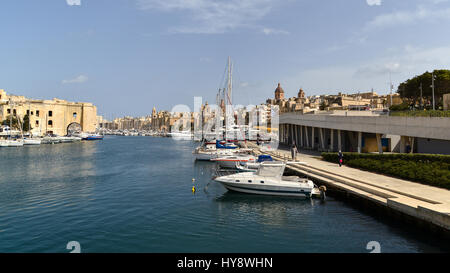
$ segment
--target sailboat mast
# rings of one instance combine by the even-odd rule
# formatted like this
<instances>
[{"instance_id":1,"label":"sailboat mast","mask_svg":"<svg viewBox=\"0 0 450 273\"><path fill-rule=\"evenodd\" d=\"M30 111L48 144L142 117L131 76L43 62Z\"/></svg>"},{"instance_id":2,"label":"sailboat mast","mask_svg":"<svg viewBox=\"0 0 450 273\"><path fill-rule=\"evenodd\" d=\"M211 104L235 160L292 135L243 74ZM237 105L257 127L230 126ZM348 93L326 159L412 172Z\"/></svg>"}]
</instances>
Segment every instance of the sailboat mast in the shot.
<instances>
[{"instance_id":1,"label":"sailboat mast","mask_svg":"<svg viewBox=\"0 0 450 273\"><path fill-rule=\"evenodd\" d=\"M228 101L231 106L232 104L232 68L231 57L229 57L228 60L228 92L227 97L228 95Z\"/></svg>"},{"instance_id":2,"label":"sailboat mast","mask_svg":"<svg viewBox=\"0 0 450 273\"><path fill-rule=\"evenodd\" d=\"M10 122L9 135L9 139L11 139L11 135L12 123L13 107L13 105L11 99L10 99L9 103L11 108L10 111Z\"/></svg>"}]
</instances>

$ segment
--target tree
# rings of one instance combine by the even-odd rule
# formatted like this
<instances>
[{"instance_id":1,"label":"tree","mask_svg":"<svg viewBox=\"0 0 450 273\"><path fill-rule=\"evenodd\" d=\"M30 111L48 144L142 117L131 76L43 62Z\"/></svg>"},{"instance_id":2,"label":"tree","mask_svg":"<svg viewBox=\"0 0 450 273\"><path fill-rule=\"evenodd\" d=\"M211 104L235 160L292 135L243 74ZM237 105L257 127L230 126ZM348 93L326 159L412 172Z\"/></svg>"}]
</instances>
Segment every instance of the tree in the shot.
<instances>
[{"instance_id":1,"label":"tree","mask_svg":"<svg viewBox=\"0 0 450 273\"><path fill-rule=\"evenodd\" d=\"M14 128L19 128L18 125L18 121L16 117L14 116L9 115L9 117L8 115L4 121L3 119L2 125L6 125L10 127L11 129ZM11 122L12 119L12 124Z\"/></svg>"},{"instance_id":2,"label":"tree","mask_svg":"<svg viewBox=\"0 0 450 273\"><path fill-rule=\"evenodd\" d=\"M17 117L13 115L14 116L9 115L6 119L2 121L2 125L6 125L10 127L12 129L19 129L19 121ZM30 130L34 128L30 127L32 128L29 128L29 118L28 114L24 116L23 121L21 119L20 124L22 125L22 129L25 133L26 132ZM11 123L11 119L12 121L12 126Z\"/></svg>"},{"instance_id":3,"label":"tree","mask_svg":"<svg viewBox=\"0 0 450 273\"><path fill-rule=\"evenodd\" d=\"M31 130L32 129L33 129L30 125L29 120L29 116L30 115L26 114L23 119L23 121L22 128L24 132L27 132Z\"/></svg>"},{"instance_id":4,"label":"tree","mask_svg":"<svg viewBox=\"0 0 450 273\"><path fill-rule=\"evenodd\" d=\"M319 106L319 110L325 110L328 106L328 104L324 99Z\"/></svg>"},{"instance_id":5,"label":"tree","mask_svg":"<svg viewBox=\"0 0 450 273\"><path fill-rule=\"evenodd\" d=\"M425 100L432 101L432 73L428 71L424 73L413 78L407 80L399 85L397 92L402 98L406 98L413 102L419 101L421 94L420 88L422 85L422 96ZM435 80L434 82L435 86L434 94L435 96L436 105L438 105L441 100L443 95L450 92L450 70L434 70Z\"/></svg>"}]
</instances>

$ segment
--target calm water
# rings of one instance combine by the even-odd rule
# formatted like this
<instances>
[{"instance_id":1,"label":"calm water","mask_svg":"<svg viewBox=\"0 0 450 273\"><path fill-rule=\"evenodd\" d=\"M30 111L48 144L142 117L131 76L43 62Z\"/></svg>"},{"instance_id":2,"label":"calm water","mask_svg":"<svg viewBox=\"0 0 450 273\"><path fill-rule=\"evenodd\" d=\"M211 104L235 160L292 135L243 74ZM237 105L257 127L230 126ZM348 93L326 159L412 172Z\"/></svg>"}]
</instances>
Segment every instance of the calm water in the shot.
<instances>
[{"instance_id":1,"label":"calm water","mask_svg":"<svg viewBox=\"0 0 450 273\"><path fill-rule=\"evenodd\" d=\"M324 203L317 200L305 200L248 195L229 192L211 180L213 166L210 162L195 163L191 153L194 143L163 138L141 137L106 137L104 141L0 149L0 252L68 252L65 245L70 241L79 241L82 252L368 252L365 248L369 241L380 241L382 252L428 252L449 251L440 242L408 230L405 226L382 222L345 203L330 198ZM196 179L197 193L192 195L192 177ZM206 192L202 189L211 182Z\"/></svg>"}]
</instances>

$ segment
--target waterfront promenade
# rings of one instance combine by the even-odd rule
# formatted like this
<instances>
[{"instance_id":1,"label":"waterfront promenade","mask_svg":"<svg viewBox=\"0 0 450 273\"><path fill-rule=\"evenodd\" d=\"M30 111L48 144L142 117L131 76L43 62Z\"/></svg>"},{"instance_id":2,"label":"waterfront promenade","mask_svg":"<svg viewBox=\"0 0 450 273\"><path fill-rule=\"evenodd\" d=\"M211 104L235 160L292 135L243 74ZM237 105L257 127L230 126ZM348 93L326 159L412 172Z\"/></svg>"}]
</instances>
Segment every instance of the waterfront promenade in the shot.
<instances>
[{"instance_id":1,"label":"waterfront promenade","mask_svg":"<svg viewBox=\"0 0 450 273\"><path fill-rule=\"evenodd\" d=\"M324 161L320 158L320 154L308 153L298 153L297 160L308 164L291 164L287 166L292 170L308 176L317 181L319 185L323 184L333 189L363 198L363 199L412 217L418 219L442 228L448 232L450 229L450 191L448 190L421 184L344 166L340 167L336 164ZM279 149L268 153L276 159L285 160L291 160L290 151L283 149ZM257 148L251 144L253 148ZM255 149L257 153L259 149Z\"/></svg>"}]
</instances>

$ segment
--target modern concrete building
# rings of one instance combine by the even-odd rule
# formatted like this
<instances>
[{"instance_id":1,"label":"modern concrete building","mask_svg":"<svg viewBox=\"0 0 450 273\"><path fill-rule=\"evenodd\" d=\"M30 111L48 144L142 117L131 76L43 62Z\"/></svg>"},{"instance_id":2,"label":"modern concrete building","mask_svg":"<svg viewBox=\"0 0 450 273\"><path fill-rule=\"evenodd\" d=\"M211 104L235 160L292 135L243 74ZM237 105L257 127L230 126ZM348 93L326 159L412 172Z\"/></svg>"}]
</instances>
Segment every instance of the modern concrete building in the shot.
<instances>
[{"instance_id":1,"label":"modern concrete building","mask_svg":"<svg viewBox=\"0 0 450 273\"><path fill-rule=\"evenodd\" d=\"M0 89L0 121L7 119L11 114L23 122L24 116L28 114L30 119L31 131L33 135L43 135L50 133L61 135L66 135L71 130L89 132L94 132L97 128L97 107L90 103L78 102L67 102L69 101L54 98L53 100L42 100L30 99L23 96L8 95L4 90Z\"/></svg>"},{"instance_id":2,"label":"modern concrete building","mask_svg":"<svg viewBox=\"0 0 450 273\"><path fill-rule=\"evenodd\" d=\"M304 114L293 112L280 114L280 143L291 145L295 140L297 146L322 151L336 151L340 150L350 152L405 152L450 154L450 118L426 117L405 117L374 114L369 111L337 111L318 114Z\"/></svg>"}]
</instances>

